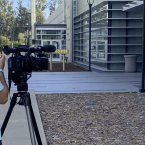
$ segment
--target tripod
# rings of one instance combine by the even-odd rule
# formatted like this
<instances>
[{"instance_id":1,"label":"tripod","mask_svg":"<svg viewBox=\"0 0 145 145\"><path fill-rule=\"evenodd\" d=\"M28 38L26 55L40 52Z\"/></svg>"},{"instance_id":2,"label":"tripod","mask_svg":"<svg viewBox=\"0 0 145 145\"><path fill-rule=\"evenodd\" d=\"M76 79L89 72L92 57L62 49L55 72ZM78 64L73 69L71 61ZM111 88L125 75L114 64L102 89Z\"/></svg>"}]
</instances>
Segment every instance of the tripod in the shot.
<instances>
[{"instance_id":1,"label":"tripod","mask_svg":"<svg viewBox=\"0 0 145 145\"><path fill-rule=\"evenodd\" d=\"M25 107L26 113L28 124L30 134L31 142L32 145L36 145L36 142L35 137L36 137L38 145L42 145L42 143L39 132L36 121L32 107L31 102L29 91L28 93L26 90L28 90L28 85L26 84L22 86L17 86L18 90L22 90L17 92L19 93L14 93L12 99L10 103L10 106L7 113L2 126L1 131L1 133L2 137L4 132L10 117L14 107L16 104L18 96L19 98L20 96L20 100L18 104L20 105L24 105ZM22 93L23 88L26 91L23 91ZM34 134L35 132L35 136Z\"/></svg>"}]
</instances>

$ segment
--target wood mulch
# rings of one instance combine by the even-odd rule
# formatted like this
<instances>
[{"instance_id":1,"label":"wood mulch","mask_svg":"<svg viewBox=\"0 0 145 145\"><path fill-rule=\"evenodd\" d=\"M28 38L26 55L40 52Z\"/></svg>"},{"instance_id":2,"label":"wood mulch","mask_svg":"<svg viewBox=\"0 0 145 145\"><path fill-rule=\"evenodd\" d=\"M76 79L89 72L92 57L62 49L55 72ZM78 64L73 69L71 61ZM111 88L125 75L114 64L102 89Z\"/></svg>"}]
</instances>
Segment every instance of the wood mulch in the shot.
<instances>
[{"instance_id":1,"label":"wood mulch","mask_svg":"<svg viewBox=\"0 0 145 145\"><path fill-rule=\"evenodd\" d=\"M75 93L73 94L69 93L65 94L63 93L61 94L36 94L36 97L44 130L47 142L48 145L145 145L145 95L140 93ZM82 68L71 63L66 63L66 72L79 71L87 71L86 69ZM62 63L53 63L53 72L62 72Z\"/></svg>"},{"instance_id":2,"label":"wood mulch","mask_svg":"<svg viewBox=\"0 0 145 145\"><path fill-rule=\"evenodd\" d=\"M140 93L86 93L82 94L76 93L78 94L37 94L36 96L38 104L46 138L48 145L145 145L145 95Z\"/></svg>"},{"instance_id":3,"label":"wood mulch","mask_svg":"<svg viewBox=\"0 0 145 145\"><path fill-rule=\"evenodd\" d=\"M66 62L65 65L65 71L63 71L63 63L61 62L53 62L52 65L52 71L50 72L77 72L84 71L88 71L88 70L82 67L75 65L76 64ZM46 72L50 71L50 65L48 65L49 70L48 68L48 70L43 70L38 72Z\"/></svg>"}]
</instances>

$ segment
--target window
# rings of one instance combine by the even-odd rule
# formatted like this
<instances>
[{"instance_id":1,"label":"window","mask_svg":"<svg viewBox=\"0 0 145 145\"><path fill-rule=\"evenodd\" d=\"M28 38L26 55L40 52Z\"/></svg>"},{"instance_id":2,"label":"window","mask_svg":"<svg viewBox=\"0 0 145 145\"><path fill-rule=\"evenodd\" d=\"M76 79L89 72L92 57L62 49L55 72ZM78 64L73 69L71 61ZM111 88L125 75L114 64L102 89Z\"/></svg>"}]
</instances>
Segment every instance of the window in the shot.
<instances>
[{"instance_id":1,"label":"window","mask_svg":"<svg viewBox=\"0 0 145 145\"><path fill-rule=\"evenodd\" d=\"M59 30L42 30L42 34L60 34L62 32Z\"/></svg>"},{"instance_id":2,"label":"window","mask_svg":"<svg viewBox=\"0 0 145 145\"><path fill-rule=\"evenodd\" d=\"M37 30L37 34L41 34L41 30Z\"/></svg>"}]
</instances>

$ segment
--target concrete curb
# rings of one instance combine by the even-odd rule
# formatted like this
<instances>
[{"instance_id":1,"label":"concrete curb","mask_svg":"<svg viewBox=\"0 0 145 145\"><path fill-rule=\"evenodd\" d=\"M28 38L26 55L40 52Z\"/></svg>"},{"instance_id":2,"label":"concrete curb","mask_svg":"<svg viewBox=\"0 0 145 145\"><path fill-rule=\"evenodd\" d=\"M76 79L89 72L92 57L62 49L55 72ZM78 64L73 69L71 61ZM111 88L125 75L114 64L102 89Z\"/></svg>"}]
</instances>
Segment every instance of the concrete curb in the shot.
<instances>
[{"instance_id":1,"label":"concrete curb","mask_svg":"<svg viewBox=\"0 0 145 145\"><path fill-rule=\"evenodd\" d=\"M16 105L12 113L9 121L3 136L3 144L6 145L31 145L31 143L29 131L26 115L25 109L24 106L22 106ZM32 90L28 90L28 91L30 94L32 105L36 120L38 127L42 142L43 145L47 145L47 144L43 128L41 118L40 116L38 107L36 99L34 90L30 89ZM0 105L0 124L2 125L4 119L8 110L10 102L10 98L9 101L4 105ZM11 90L10 95L13 96L13 92L14 93L18 92L15 90Z\"/></svg>"}]
</instances>

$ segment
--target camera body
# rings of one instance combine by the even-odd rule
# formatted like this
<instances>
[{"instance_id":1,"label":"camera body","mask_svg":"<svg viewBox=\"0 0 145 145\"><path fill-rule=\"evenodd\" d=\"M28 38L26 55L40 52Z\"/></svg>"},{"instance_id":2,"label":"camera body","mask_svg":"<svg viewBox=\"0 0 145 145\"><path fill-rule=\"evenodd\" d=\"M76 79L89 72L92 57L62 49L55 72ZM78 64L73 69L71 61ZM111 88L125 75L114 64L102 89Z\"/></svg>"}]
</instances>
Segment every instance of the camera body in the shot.
<instances>
[{"instance_id":1,"label":"camera body","mask_svg":"<svg viewBox=\"0 0 145 145\"><path fill-rule=\"evenodd\" d=\"M17 85L17 90L20 92L28 91L28 86L27 82L31 77L32 72L33 70L36 71L40 70L40 71L44 70L48 70L48 57L43 53L46 52L55 52L56 48L55 46L51 45L47 45L35 47L30 48L26 45L20 45L16 48L11 48L7 45L5 46L4 47L4 53L8 56L11 52L13 56L8 59L8 67L9 73L8 71L9 88L11 85L11 79L15 84L13 85ZM26 52L25 55L22 55L21 52ZM34 53L36 57L35 57L30 54Z\"/></svg>"},{"instance_id":2,"label":"camera body","mask_svg":"<svg viewBox=\"0 0 145 145\"><path fill-rule=\"evenodd\" d=\"M48 70L48 61L49 61L47 57L38 57L28 56L24 56L20 54L14 54L14 56L9 58L8 61L8 69L11 71L16 72L14 73L21 72L32 72L33 70L36 71L40 70L40 71L44 70Z\"/></svg>"}]
</instances>

